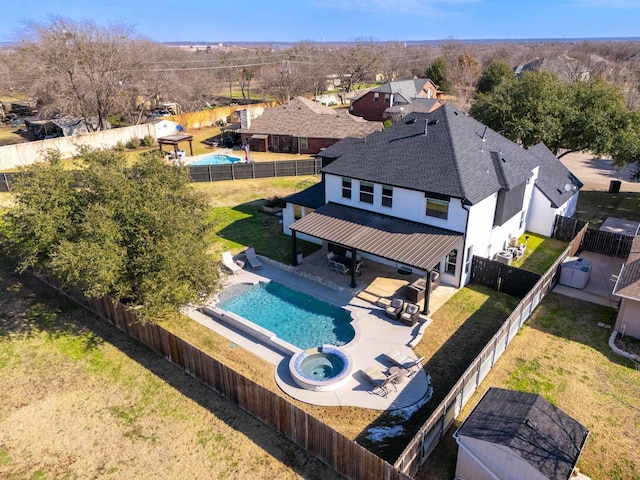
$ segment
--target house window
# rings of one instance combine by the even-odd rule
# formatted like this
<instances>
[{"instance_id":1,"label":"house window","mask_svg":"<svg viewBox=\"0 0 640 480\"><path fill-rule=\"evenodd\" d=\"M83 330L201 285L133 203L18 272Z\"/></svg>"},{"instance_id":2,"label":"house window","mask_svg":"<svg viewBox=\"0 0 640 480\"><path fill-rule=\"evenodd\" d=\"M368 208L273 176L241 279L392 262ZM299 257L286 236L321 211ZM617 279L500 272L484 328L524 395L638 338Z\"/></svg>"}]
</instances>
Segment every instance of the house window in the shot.
<instances>
[{"instance_id":1,"label":"house window","mask_svg":"<svg viewBox=\"0 0 640 480\"><path fill-rule=\"evenodd\" d=\"M384 99L385 103L389 103L390 96L389 94L385 94L385 95Z\"/></svg>"},{"instance_id":2,"label":"house window","mask_svg":"<svg viewBox=\"0 0 640 480\"><path fill-rule=\"evenodd\" d=\"M374 102L378 102L379 97L379 93L375 92L377 93L374 93Z\"/></svg>"},{"instance_id":3,"label":"house window","mask_svg":"<svg viewBox=\"0 0 640 480\"><path fill-rule=\"evenodd\" d=\"M363 202L373 204L373 197L374 187L373 183L361 181L360 184L360 201Z\"/></svg>"},{"instance_id":4,"label":"house window","mask_svg":"<svg viewBox=\"0 0 640 480\"><path fill-rule=\"evenodd\" d=\"M522 210L519 223L519 229L522 229L524 225L526 217L526 210Z\"/></svg>"},{"instance_id":5,"label":"house window","mask_svg":"<svg viewBox=\"0 0 640 480\"><path fill-rule=\"evenodd\" d=\"M426 202L426 215L429 216L444 219L446 220L448 217L449 203L449 199L427 197Z\"/></svg>"},{"instance_id":6,"label":"house window","mask_svg":"<svg viewBox=\"0 0 640 480\"><path fill-rule=\"evenodd\" d=\"M303 150L307 150L308 148L308 138L304 137L301 137L300 140L300 149Z\"/></svg>"},{"instance_id":7,"label":"house window","mask_svg":"<svg viewBox=\"0 0 640 480\"><path fill-rule=\"evenodd\" d=\"M457 250L458 249L453 249L445 258L445 269L444 267L445 272L454 275L456 274L457 251Z\"/></svg>"},{"instance_id":8,"label":"house window","mask_svg":"<svg viewBox=\"0 0 640 480\"><path fill-rule=\"evenodd\" d=\"M352 182L351 178L342 178L342 197L345 198L351 199L352 197Z\"/></svg>"},{"instance_id":9,"label":"house window","mask_svg":"<svg viewBox=\"0 0 640 480\"><path fill-rule=\"evenodd\" d=\"M393 189L391 186L383 186L382 189L382 206L388 207L392 207L392 203Z\"/></svg>"},{"instance_id":10,"label":"house window","mask_svg":"<svg viewBox=\"0 0 640 480\"><path fill-rule=\"evenodd\" d=\"M472 246L470 246L469 248L468 246L465 264L465 269L464 267L465 274L469 274L472 258Z\"/></svg>"}]
</instances>

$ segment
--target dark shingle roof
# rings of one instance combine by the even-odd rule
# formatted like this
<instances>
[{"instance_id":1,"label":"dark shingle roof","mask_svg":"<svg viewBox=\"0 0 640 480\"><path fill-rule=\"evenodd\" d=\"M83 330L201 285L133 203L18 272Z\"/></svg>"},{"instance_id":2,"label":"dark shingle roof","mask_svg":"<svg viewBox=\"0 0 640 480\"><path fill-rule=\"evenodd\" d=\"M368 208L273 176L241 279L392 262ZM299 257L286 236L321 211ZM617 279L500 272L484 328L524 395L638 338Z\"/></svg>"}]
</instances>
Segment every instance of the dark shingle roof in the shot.
<instances>
[{"instance_id":1,"label":"dark shingle roof","mask_svg":"<svg viewBox=\"0 0 640 480\"><path fill-rule=\"evenodd\" d=\"M385 113L390 113L407 115L413 112L425 113L429 113L442 105L434 98L417 98L413 98L410 103L396 103L395 105L385 109Z\"/></svg>"},{"instance_id":2,"label":"dark shingle roof","mask_svg":"<svg viewBox=\"0 0 640 480\"><path fill-rule=\"evenodd\" d=\"M382 129L382 124L378 122L369 122L349 114L345 109L335 110L313 101L300 97L296 97L286 104L271 108L265 109L262 115L252 120L250 128L237 130L241 133L280 135L287 135L295 137L340 139L347 137L363 137L371 133Z\"/></svg>"},{"instance_id":3,"label":"dark shingle roof","mask_svg":"<svg viewBox=\"0 0 640 480\"><path fill-rule=\"evenodd\" d=\"M529 170L539 165L539 175L536 181L536 185L540 190L550 201L553 207L556 208L567 202L583 185L558 159L548 148L544 143L540 143L528 149L535 159L529 166Z\"/></svg>"},{"instance_id":4,"label":"dark shingle roof","mask_svg":"<svg viewBox=\"0 0 640 480\"><path fill-rule=\"evenodd\" d=\"M584 426L539 395L496 388L490 388L454 435L460 438L464 436L508 447L512 453L527 462L549 479L568 479L579 457L589 432Z\"/></svg>"},{"instance_id":5,"label":"dark shingle roof","mask_svg":"<svg viewBox=\"0 0 640 480\"><path fill-rule=\"evenodd\" d=\"M640 236L635 236L632 244L631 251L621 271L613 291L616 295L640 301Z\"/></svg>"},{"instance_id":6,"label":"dark shingle roof","mask_svg":"<svg viewBox=\"0 0 640 480\"><path fill-rule=\"evenodd\" d=\"M526 150L446 103L441 107L428 114L414 112L385 130L356 141L339 142L320 153L320 157L337 158L322 170L328 173L415 190L436 193L464 199L473 204L498 191L505 180L512 182L524 177L523 167L536 162ZM500 169L496 172L496 167L491 152L497 152L501 160Z\"/></svg>"},{"instance_id":7,"label":"dark shingle roof","mask_svg":"<svg viewBox=\"0 0 640 480\"><path fill-rule=\"evenodd\" d=\"M374 92L399 94L408 100L418 96L424 86L429 80L428 78L422 78L420 79L396 80L384 84L372 90Z\"/></svg>"},{"instance_id":8,"label":"dark shingle roof","mask_svg":"<svg viewBox=\"0 0 640 480\"><path fill-rule=\"evenodd\" d=\"M322 181L300 192L289 195L284 199L288 202L305 207L315 209L319 208L325 204L325 185Z\"/></svg>"}]
</instances>

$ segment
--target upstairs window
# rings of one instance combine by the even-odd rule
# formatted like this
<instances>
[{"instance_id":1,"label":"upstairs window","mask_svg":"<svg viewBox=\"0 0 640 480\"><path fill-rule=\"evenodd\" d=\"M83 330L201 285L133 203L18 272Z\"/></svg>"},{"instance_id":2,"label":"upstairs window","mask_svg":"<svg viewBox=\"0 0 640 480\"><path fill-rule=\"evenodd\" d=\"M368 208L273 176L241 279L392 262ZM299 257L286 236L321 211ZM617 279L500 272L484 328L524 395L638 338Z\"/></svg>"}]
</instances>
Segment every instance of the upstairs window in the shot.
<instances>
[{"instance_id":1,"label":"upstairs window","mask_svg":"<svg viewBox=\"0 0 640 480\"><path fill-rule=\"evenodd\" d=\"M392 207L393 195L393 188L390 186L383 186L382 189L382 200L381 202L382 206L388 207Z\"/></svg>"},{"instance_id":2,"label":"upstairs window","mask_svg":"<svg viewBox=\"0 0 640 480\"><path fill-rule=\"evenodd\" d=\"M448 197L435 198L432 196L427 196L426 201L426 215L432 217L444 219L448 219L449 203Z\"/></svg>"},{"instance_id":3,"label":"upstairs window","mask_svg":"<svg viewBox=\"0 0 640 480\"><path fill-rule=\"evenodd\" d=\"M373 183L361 181L360 184L360 201L366 203L373 204L374 194L374 185Z\"/></svg>"},{"instance_id":4,"label":"upstairs window","mask_svg":"<svg viewBox=\"0 0 640 480\"><path fill-rule=\"evenodd\" d=\"M384 99L385 103L389 103L390 97L390 95L389 94L385 94L385 95Z\"/></svg>"},{"instance_id":5,"label":"upstairs window","mask_svg":"<svg viewBox=\"0 0 640 480\"><path fill-rule=\"evenodd\" d=\"M379 98L379 93L375 92L374 95L374 102L378 102Z\"/></svg>"},{"instance_id":6,"label":"upstairs window","mask_svg":"<svg viewBox=\"0 0 640 480\"><path fill-rule=\"evenodd\" d=\"M342 178L342 197L344 198L351 199L352 197L352 182L351 178Z\"/></svg>"}]
</instances>

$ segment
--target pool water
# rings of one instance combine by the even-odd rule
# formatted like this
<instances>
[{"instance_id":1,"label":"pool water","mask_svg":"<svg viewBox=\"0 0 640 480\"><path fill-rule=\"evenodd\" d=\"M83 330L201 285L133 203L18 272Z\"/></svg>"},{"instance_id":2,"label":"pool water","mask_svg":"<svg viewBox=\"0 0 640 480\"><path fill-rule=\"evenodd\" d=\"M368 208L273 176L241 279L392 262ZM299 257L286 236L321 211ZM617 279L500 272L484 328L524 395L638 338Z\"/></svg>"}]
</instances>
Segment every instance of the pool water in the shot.
<instances>
[{"instance_id":1,"label":"pool water","mask_svg":"<svg viewBox=\"0 0 640 480\"><path fill-rule=\"evenodd\" d=\"M274 333L280 338L304 350L326 344L339 345L347 343L353 339L355 332L351 324L350 312L319 300L311 296L291 289L279 283L272 281L267 283L261 282L255 285L232 285L220 295L219 308L236 314Z\"/></svg>"},{"instance_id":2,"label":"pool water","mask_svg":"<svg viewBox=\"0 0 640 480\"><path fill-rule=\"evenodd\" d=\"M319 353L307 357L301 362L300 369L302 374L308 378L314 380L321 380L333 378L343 371L345 367L343 360L341 358L334 355L330 355Z\"/></svg>"},{"instance_id":3,"label":"pool water","mask_svg":"<svg viewBox=\"0 0 640 480\"><path fill-rule=\"evenodd\" d=\"M190 166L220 165L230 164L237 163L241 161L241 159L237 157L234 157L222 154L210 154L212 155L207 155L195 161L190 163Z\"/></svg>"}]
</instances>

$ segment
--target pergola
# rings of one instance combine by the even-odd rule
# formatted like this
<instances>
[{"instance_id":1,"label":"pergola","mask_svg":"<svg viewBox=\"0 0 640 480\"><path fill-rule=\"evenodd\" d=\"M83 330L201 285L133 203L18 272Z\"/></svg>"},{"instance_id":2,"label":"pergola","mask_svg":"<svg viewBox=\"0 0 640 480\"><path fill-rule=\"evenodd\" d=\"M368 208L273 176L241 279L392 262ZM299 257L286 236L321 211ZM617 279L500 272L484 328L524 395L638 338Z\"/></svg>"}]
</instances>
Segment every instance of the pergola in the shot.
<instances>
[{"instance_id":1,"label":"pergola","mask_svg":"<svg viewBox=\"0 0 640 480\"><path fill-rule=\"evenodd\" d=\"M159 146L160 151L164 153L163 149L163 145L172 145L175 153L175 157L178 158L179 144L182 142L189 141L189 146L190 156L193 156L193 152L192 145L193 136L188 134L175 134L162 137L157 139Z\"/></svg>"},{"instance_id":2,"label":"pergola","mask_svg":"<svg viewBox=\"0 0 640 480\"><path fill-rule=\"evenodd\" d=\"M356 287L356 260L358 251L364 252L428 272L425 279L426 286L424 313L429 314L429 299L431 288L431 272L452 249L459 248L464 236L460 233L355 208L332 203L328 203L293 223L290 227L292 234L292 265L297 266L297 257L296 234L300 233L322 239L351 251L351 288Z\"/></svg>"}]
</instances>

